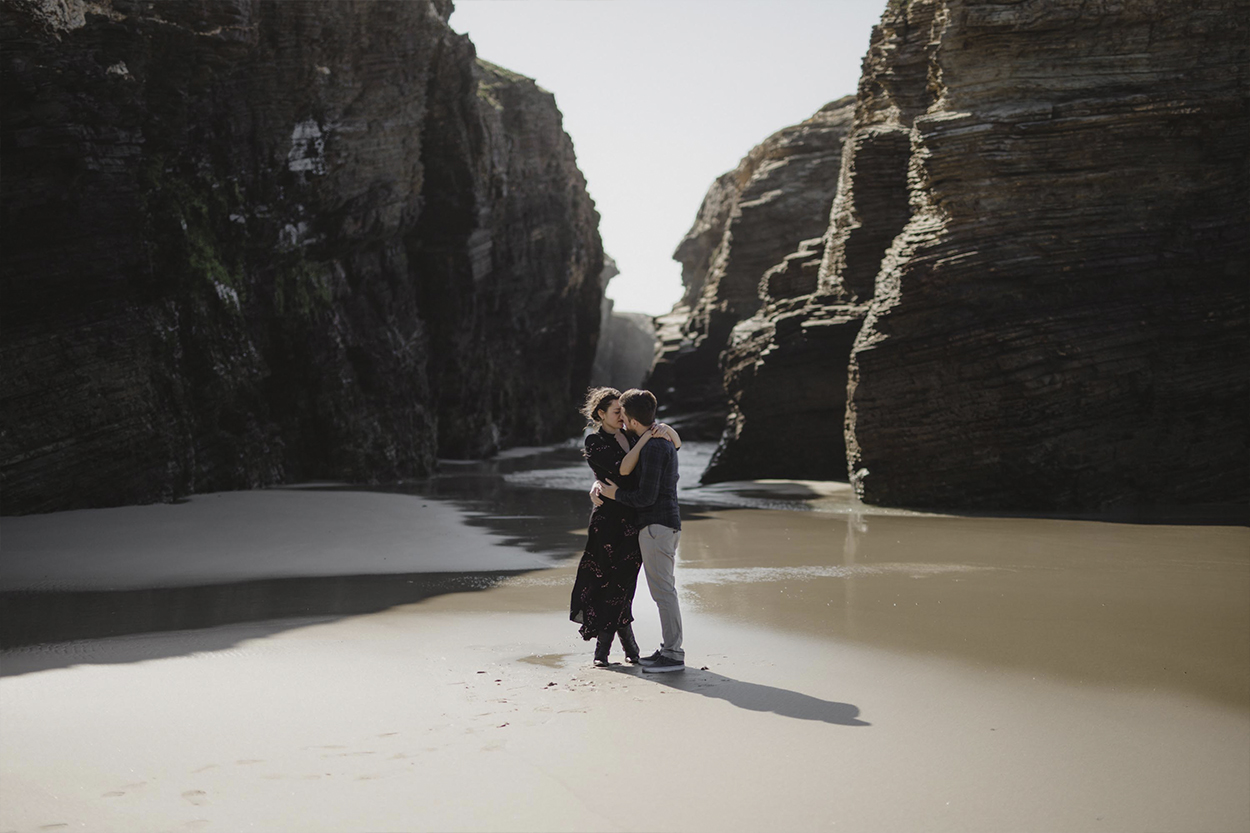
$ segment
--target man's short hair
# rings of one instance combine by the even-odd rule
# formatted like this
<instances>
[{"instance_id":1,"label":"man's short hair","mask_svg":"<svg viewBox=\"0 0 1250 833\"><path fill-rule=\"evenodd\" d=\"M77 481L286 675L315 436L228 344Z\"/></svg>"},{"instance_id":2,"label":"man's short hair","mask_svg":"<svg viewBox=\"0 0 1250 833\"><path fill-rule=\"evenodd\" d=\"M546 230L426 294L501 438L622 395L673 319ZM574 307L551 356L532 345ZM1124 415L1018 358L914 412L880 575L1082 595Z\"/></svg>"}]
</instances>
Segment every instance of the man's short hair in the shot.
<instances>
[{"instance_id":1,"label":"man's short hair","mask_svg":"<svg viewBox=\"0 0 1250 833\"><path fill-rule=\"evenodd\" d=\"M645 426L653 424L657 407L657 401L654 395L648 390L630 389L621 395L620 402L626 415Z\"/></svg>"}]
</instances>

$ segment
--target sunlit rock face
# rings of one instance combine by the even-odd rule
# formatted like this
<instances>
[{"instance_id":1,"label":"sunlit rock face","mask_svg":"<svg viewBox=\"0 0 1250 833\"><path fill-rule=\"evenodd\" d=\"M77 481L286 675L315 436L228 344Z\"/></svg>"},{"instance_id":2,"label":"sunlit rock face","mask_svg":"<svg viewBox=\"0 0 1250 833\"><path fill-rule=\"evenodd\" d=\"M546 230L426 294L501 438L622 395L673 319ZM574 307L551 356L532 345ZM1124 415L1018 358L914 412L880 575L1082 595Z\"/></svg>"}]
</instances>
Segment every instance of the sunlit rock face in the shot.
<instances>
[{"instance_id":1,"label":"sunlit rock face","mask_svg":"<svg viewBox=\"0 0 1250 833\"><path fill-rule=\"evenodd\" d=\"M3 307L0 459L6 513L163 500L187 493L316 478L374 481L425 475L439 456L481 456L509 444L547 442L576 431L580 421L571 406L588 381L599 318L602 255L595 213L552 96L521 76L476 61L472 43L449 29L450 2L354 3L243 0L185 3L23 1L0 8L0 65L3 69Z\"/></svg>"},{"instance_id":2,"label":"sunlit rock face","mask_svg":"<svg viewBox=\"0 0 1250 833\"><path fill-rule=\"evenodd\" d=\"M837 406L837 374L847 373L845 442L849 478L867 502L911 507L1093 511L1246 499L1250 478L1247 303L1250 243L1247 191L1250 121L1245 98L1250 22L1235 0L1211 3L1054 0L1008 4L951 0L891 1L872 37L814 294L764 299L760 317L737 328L724 362L735 409L720 452L721 478L801 472L811 456L835 459L842 447L826 430L803 433L786 450L751 440L783 409L801 430ZM794 383L828 373L832 383L811 395L793 392ZM856 316L863 319L843 364L827 350L844 350Z\"/></svg>"},{"instance_id":3,"label":"sunlit rock face","mask_svg":"<svg viewBox=\"0 0 1250 833\"><path fill-rule=\"evenodd\" d=\"M719 360L734 325L759 310L761 279L806 239L819 237L825 230L838 177L842 141L850 125L854 101L849 96L829 104L805 121L777 132L749 152L736 169L719 177L708 191L694 224L673 255L683 265L684 296L671 313L658 319L660 351L647 385L659 397L664 415L685 414L690 436L719 436L727 408L727 396L720 377Z\"/></svg>"}]
</instances>

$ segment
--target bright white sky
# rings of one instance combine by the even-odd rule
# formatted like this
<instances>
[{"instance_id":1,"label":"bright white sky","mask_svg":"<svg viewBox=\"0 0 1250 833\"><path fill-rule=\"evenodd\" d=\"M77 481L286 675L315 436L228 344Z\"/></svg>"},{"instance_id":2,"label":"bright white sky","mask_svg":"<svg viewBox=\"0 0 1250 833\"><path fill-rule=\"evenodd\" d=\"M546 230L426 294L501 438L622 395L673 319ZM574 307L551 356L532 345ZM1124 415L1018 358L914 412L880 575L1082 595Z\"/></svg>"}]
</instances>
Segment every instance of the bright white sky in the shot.
<instances>
[{"instance_id":1,"label":"bright white sky","mask_svg":"<svg viewBox=\"0 0 1250 833\"><path fill-rule=\"evenodd\" d=\"M618 311L667 312L681 296L680 267L670 256L694 220L705 191L718 175L733 168L755 144L777 130L807 118L825 103L856 91L862 58L886 0L456 0L451 27L470 36L481 58L532 78L554 94L601 219L600 229L606 252L615 258L622 273L608 287Z\"/></svg>"}]
</instances>

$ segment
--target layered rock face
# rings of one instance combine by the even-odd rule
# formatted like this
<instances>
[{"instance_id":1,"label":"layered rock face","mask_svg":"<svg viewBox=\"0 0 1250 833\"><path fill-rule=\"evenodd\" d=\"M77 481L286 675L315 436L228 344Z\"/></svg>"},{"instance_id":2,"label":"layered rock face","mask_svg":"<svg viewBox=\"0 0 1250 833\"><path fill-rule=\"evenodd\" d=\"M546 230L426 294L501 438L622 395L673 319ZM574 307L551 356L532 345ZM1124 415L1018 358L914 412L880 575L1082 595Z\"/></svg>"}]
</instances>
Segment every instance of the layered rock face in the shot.
<instances>
[{"instance_id":1,"label":"layered rock face","mask_svg":"<svg viewBox=\"0 0 1250 833\"><path fill-rule=\"evenodd\" d=\"M234 0L164 3L12 3L0 11L3 82L3 283L0 459L5 513L154 501L196 491L241 488L303 478L382 480L427 474L438 456L478 456L508 444L546 442L577 431L572 404L588 382L598 329L602 256L595 213L552 96L523 78L475 60L473 45L447 27L450 2L354 3Z\"/></svg>"},{"instance_id":2,"label":"layered rock face","mask_svg":"<svg viewBox=\"0 0 1250 833\"><path fill-rule=\"evenodd\" d=\"M854 101L848 97L828 104L806 121L777 132L749 152L736 169L719 177L709 190L692 227L673 255L683 266L684 297L671 314L658 318L660 350L647 385L659 396L663 414L702 414L704 419L688 423L690 437L710 431L713 437L719 434L727 407L727 396L720 379L719 358L736 323L754 314L760 307L759 287L765 272L791 254L803 240L820 236L825 230L838 176L842 140L850 125Z\"/></svg>"},{"instance_id":3,"label":"layered rock face","mask_svg":"<svg viewBox=\"0 0 1250 833\"><path fill-rule=\"evenodd\" d=\"M846 480L846 447L842 437L847 385L847 360L867 309L862 305L842 303L836 296L811 294L797 297L766 296L762 311L735 326L721 361L731 406L720 442L701 480L705 483L754 478L790 478L820 480Z\"/></svg>"},{"instance_id":4,"label":"layered rock face","mask_svg":"<svg viewBox=\"0 0 1250 833\"><path fill-rule=\"evenodd\" d=\"M794 341L796 310L803 333L860 313L864 320L849 352L845 439L851 480L867 502L914 507L1078 511L1243 500L1250 494L1250 423L1248 287L1250 268L1248 60L1250 21L1234 0L1196 6L1173 0L1129 4L1059 0L1005 4L972 0L890 1L869 49L815 293L808 297L764 299L765 315L735 335L741 353L725 359L743 437L757 417L766 422L789 360L816 374L842 365L834 356L804 363ZM721 456L746 461L733 476L764 476L750 442L734 450L731 430ZM795 409L822 415L835 398L820 392ZM797 442L789 455L796 470L813 450Z\"/></svg>"}]
</instances>

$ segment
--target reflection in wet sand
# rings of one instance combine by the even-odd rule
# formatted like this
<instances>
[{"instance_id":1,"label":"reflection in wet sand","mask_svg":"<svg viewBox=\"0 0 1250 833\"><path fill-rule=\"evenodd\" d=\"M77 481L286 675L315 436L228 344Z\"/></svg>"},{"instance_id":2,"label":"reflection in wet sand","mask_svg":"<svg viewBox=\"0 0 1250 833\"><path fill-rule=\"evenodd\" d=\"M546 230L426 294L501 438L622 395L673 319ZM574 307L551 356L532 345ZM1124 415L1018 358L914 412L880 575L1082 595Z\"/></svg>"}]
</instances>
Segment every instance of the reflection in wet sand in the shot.
<instances>
[{"instance_id":1,"label":"reflection in wet sand","mask_svg":"<svg viewBox=\"0 0 1250 833\"><path fill-rule=\"evenodd\" d=\"M571 656L570 654L558 653L556 654L532 654L520 657L518 661L524 663L550 668L561 668L565 666L569 660Z\"/></svg>"},{"instance_id":2,"label":"reflection in wet sand","mask_svg":"<svg viewBox=\"0 0 1250 833\"><path fill-rule=\"evenodd\" d=\"M984 667L1021 668L1094 684L1185 690L1240 708L1250 708L1250 533L1245 527L1144 525L1038 518L964 517L879 509L858 504L846 484L767 481L697 486L697 465L709 449L691 442L682 452L684 525L678 579L690 601L709 613L820 637L959 659ZM66 555L66 543L54 554L67 564L88 564L112 585L66 590L83 572L40 581L60 591L3 593L2 638L9 646L228 624L368 613L445 594L487 589L504 580L531 611L550 607L550 586L566 584L584 540L589 478L577 447L559 446L446 468L442 475L404 487L369 489L333 485L195 498L190 506L129 508L63 515L76 520L99 516L121 557L104 564L90 552ZM324 518L335 504L346 510L329 522L334 530L357 527L372 538L363 550L375 575L360 575L361 559L343 538L339 560L308 553L306 501ZM185 531L195 556L187 566L207 576L184 587L143 587L145 565L166 584L178 568L167 556L180 532L168 521L196 511L201 520ZM401 531L405 513L451 511L459 518L432 540L379 531L381 523ZM119 521L156 516L150 557L125 548ZM381 555L410 551L442 572L387 574ZM22 574L21 536L8 536L5 584ZM446 573L450 545L461 549L478 572ZM7 529L44 522L66 525L56 517L6 520ZM212 547L215 540L229 540L228 560ZM43 551L31 549L39 570L49 569ZM532 572L540 564L563 564L564 569ZM297 575L305 560L317 574ZM248 501L264 511L249 516ZM217 506L232 512L223 523Z\"/></svg>"},{"instance_id":3,"label":"reflection in wet sand","mask_svg":"<svg viewBox=\"0 0 1250 833\"><path fill-rule=\"evenodd\" d=\"M1016 667L1098 685L1180 689L1250 710L1250 530L1237 527L1141 526L1080 521L903 515L876 516L718 509L684 526L678 578L693 602L708 612L828 638L846 639L892 649L951 657L985 667Z\"/></svg>"},{"instance_id":4,"label":"reflection in wet sand","mask_svg":"<svg viewBox=\"0 0 1250 833\"><path fill-rule=\"evenodd\" d=\"M337 576L271 579L178 587L94 591L22 592L0 594L0 649L127 635L212 628L224 625L360 615L420 601L442 594L485 590L520 571ZM0 676L10 674L11 664L0 668Z\"/></svg>"}]
</instances>

